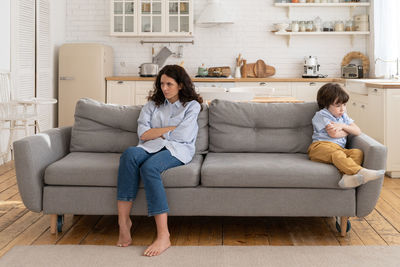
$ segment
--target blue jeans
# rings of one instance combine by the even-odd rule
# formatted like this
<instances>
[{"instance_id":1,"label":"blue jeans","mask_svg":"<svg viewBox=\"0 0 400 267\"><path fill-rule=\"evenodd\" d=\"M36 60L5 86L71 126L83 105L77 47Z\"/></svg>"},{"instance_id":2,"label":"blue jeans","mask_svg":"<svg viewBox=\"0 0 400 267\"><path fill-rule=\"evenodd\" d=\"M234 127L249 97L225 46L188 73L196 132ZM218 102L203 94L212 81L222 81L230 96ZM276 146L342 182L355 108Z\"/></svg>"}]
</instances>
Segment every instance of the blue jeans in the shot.
<instances>
[{"instance_id":1,"label":"blue jeans","mask_svg":"<svg viewBox=\"0 0 400 267\"><path fill-rule=\"evenodd\" d=\"M120 162L118 174L117 199L123 201L133 201L136 197L139 185L140 177L143 181L148 208L148 216L165 213L169 211L165 190L161 178L161 173L170 168L182 165L184 164L176 158L165 148L155 153L148 153L143 148L137 147L131 147L124 151L120 158Z\"/></svg>"}]
</instances>

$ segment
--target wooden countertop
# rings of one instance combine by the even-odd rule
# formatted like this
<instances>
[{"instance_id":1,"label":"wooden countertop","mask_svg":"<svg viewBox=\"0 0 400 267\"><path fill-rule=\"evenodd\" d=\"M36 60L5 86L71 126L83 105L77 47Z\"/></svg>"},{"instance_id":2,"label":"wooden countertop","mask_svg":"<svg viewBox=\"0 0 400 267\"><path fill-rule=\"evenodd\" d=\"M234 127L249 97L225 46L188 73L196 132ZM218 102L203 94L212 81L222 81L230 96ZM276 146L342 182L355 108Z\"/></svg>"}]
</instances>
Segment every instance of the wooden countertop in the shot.
<instances>
[{"instance_id":1,"label":"wooden countertop","mask_svg":"<svg viewBox=\"0 0 400 267\"><path fill-rule=\"evenodd\" d=\"M341 82L345 83L345 80L341 78L198 78L192 77L192 82ZM154 81L156 77L150 77L128 76L112 76L110 77L106 77L106 81Z\"/></svg>"},{"instance_id":2,"label":"wooden countertop","mask_svg":"<svg viewBox=\"0 0 400 267\"><path fill-rule=\"evenodd\" d=\"M379 82L373 83L375 82L367 83L366 82L366 87L372 87L386 89L400 89L400 81L398 82Z\"/></svg>"}]
</instances>

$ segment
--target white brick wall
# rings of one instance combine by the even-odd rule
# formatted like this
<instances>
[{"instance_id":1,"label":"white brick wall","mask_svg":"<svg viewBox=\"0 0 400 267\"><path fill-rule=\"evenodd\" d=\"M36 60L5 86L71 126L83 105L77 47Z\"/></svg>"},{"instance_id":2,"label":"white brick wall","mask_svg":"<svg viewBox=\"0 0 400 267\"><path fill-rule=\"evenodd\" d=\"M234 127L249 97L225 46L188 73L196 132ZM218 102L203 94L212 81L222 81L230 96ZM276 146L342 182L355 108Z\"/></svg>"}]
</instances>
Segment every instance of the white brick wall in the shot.
<instances>
[{"instance_id":1,"label":"white brick wall","mask_svg":"<svg viewBox=\"0 0 400 267\"><path fill-rule=\"evenodd\" d=\"M320 73L335 77L340 76L340 63L345 54L352 51L368 52L369 37L361 36L355 37L353 47L351 43L351 36L293 36L291 44L288 48L286 37L276 36L270 32L273 23L290 21L286 15L287 9L273 6L274 0L221 0L226 6L227 11L231 13L234 18L235 24L209 28L201 28L195 25L194 32L194 38L195 44L184 44L184 58L170 57L165 64L178 63L184 59L185 67L192 76L197 72L197 67L203 63L208 67L226 65L234 67L235 57L241 52L249 64L259 59L263 59L266 63L275 67L277 71L275 77L299 77L303 71L303 56L312 55L317 56L321 65ZM114 49L115 56L114 71L115 75L138 75L138 65L145 62L151 62L151 44L140 45L139 41L145 38L128 38L110 37L109 32L109 11L109 0L67 0L66 42L97 42L111 45ZM319 15L323 20L349 19L350 14L349 8L315 8L293 8L291 12L291 19L298 20L312 20ZM205 6L206 0L194 0L195 19ZM356 8L354 14L368 12L368 8ZM177 51L177 44L171 44L170 47L172 51ZM163 45L157 44L154 46L157 52ZM126 67L122 67L120 62L125 62Z\"/></svg>"}]
</instances>

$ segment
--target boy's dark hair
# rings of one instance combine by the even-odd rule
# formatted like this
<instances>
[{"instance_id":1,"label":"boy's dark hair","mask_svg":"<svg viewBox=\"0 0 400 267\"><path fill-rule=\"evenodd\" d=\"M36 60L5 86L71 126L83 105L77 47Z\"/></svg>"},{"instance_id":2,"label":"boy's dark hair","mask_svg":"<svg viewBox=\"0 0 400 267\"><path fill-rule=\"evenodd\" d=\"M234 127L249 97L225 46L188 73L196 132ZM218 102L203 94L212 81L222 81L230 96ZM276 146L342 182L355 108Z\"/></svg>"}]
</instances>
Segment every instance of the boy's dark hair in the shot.
<instances>
[{"instance_id":1,"label":"boy's dark hair","mask_svg":"<svg viewBox=\"0 0 400 267\"><path fill-rule=\"evenodd\" d=\"M191 79L183 67L176 65L167 65L161 69L156 78L153 89L149 94L148 99L150 102L151 100L155 102L156 106L159 106L164 103L165 97L161 89L161 76L165 74L169 77L175 80L177 84L182 86L182 88L179 92L179 101L185 106L187 102L195 100L201 104L203 101L202 97L196 93L194 84L193 84ZM201 111L203 108L201 105Z\"/></svg>"},{"instance_id":2,"label":"boy's dark hair","mask_svg":"<svg viewBox=\"0 0 400 267\"><path fill-rule=\"evenodd\" d=\"M328 83L324 85L318 90L317 97L317 101L319 108L320 109L327 108L332 104L343 104L347 103L349 99L349 95L348 94L339 84L335 83Z\"/></svg>"}]
</instances>

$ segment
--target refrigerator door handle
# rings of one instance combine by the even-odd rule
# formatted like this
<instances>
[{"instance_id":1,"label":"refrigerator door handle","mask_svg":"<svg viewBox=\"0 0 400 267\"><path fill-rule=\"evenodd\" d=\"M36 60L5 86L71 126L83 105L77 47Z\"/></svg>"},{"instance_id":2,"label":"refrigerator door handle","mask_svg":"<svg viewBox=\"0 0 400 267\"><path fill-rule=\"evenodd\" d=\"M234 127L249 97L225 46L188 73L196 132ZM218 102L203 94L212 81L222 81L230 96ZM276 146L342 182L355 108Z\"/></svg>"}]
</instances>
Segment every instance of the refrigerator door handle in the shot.
<instances>
[{"instance_id":1,"label":"refrigerator door handle","mask_svg":"<svg viewBox=\"0 0 400 267\"><path fill-rule=\"evenodd\" d=\"M61 80L74 80L74 77L61 76L60 79Z\"/></svg>"}]
</instances>

